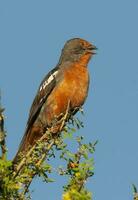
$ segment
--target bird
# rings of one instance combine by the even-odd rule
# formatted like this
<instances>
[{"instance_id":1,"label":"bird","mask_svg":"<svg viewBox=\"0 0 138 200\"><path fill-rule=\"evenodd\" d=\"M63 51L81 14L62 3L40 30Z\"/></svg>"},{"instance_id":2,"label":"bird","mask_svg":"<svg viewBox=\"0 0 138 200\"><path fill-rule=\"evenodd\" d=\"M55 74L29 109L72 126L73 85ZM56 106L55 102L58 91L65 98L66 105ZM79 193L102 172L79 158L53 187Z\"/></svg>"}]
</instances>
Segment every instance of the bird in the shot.
<instances>
[{"instance_id":1,"label":"bird","mask_svg":"<svg viewBox=\"0 0 138 200\"><path fill-rule=\"evenodd\" d=\"M36 143L42 136L48 128L52 127L53 122L54 122L66 113L67 107L69 102L69 112L75 114L78 110L84 103L87 97L88 93L90 79L89 77L88 64L90 60L96 53L97 48L91 43L81 38L72 38L66 42L61 52L61 55L59 59L58 63L55 68L54 68L45 76L40 85L31 107L30 110L28 120L26 126L25 132L16 155L13 161L15 163L19 162L19 153L26 154L32 146L36 144ZM55 124L55 128L51 129L53 134L58 134L60 126L60 124Z\"/></svg>"}]
</instances>

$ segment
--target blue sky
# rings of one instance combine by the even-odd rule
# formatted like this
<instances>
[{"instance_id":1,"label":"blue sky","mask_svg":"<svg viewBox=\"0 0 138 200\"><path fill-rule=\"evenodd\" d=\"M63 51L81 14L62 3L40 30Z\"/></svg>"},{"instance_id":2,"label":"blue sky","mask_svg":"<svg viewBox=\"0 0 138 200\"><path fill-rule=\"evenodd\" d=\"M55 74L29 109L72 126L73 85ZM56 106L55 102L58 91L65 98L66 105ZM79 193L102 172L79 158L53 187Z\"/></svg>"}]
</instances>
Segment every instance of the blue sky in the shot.
<instances>
[{"instance_id":1,"label":"blue sky","mask_svg":"<svg viewBox=\"0 0 138 200\"><path fill-rule=\"evenodd\" d=\"M138 45L138 0L103 0L89 0L85 1L73 0L68 1L62 0L58 1L48 0L26 0L22 1L16 0L0 0L0 87L2 91L2 102L6 109L6 129L8 133L7 142L10 160L14 156L24 131L29 109L39 84L44 75L57 64L61 49L66 40L75 37L80 37L94 43L99 48L98 53L89 65L89 69L91 78L91 82L88 99L84 107L85 113L84 122L85 128L80 131L80 134L85 135L86 141L95 140L99 140L94 158L95 158L95 174L88 184L89 189L93 192L93 199L98 200L102 199L121 200L123 199L128 200L132 198L131 184L134 183L138 185L138 120L138 58ZM34 200L40 200L46 198L52 200L61 199L63 179L56 177L57 182L46 185L39 180L34 182L32 187L35 191L32 195Z\"/></svg>"}]
</instances>

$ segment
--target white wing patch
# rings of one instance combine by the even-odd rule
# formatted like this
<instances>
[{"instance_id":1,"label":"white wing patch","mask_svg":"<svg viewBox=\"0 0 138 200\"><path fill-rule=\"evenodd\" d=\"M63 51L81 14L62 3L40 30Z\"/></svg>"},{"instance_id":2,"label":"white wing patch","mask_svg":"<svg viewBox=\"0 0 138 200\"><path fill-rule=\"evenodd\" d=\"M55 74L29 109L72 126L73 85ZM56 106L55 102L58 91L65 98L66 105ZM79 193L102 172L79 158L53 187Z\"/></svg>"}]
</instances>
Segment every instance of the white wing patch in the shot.
<instances>
[{"instance_id":1,"label":"white wing patch","mask_svg":"<svg viewBox=\"0 0 138 200\"><path fill-rule=\"evenodd\" d=\"M48 83L52 83L51 82L56 76L58 72L59 71L55 71L54 73L50 75L48 79L44 81L42 85L40 87L39 91L43 90L50 84Z\"/></svg>"}]
</instances>

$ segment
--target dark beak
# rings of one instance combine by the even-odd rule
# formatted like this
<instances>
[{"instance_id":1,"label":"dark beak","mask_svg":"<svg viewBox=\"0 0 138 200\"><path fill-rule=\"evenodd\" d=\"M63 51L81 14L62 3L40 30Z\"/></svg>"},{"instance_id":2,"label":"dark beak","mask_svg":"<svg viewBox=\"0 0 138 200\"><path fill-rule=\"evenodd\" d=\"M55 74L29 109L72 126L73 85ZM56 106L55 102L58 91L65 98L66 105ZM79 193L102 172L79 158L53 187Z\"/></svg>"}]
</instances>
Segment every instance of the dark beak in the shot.
<instances>
[{"instance_id":1,"label":"dark beak","mask_svg":"<svg viewBox=\"0 0 138 200\"><path fill-rule=\"evenodd\" d=\"M95 51L99 49L95 46L93 45L92 45L87 48L87 52L92 54L96 54L96 52Z\"/></svg>"}]
</instances>

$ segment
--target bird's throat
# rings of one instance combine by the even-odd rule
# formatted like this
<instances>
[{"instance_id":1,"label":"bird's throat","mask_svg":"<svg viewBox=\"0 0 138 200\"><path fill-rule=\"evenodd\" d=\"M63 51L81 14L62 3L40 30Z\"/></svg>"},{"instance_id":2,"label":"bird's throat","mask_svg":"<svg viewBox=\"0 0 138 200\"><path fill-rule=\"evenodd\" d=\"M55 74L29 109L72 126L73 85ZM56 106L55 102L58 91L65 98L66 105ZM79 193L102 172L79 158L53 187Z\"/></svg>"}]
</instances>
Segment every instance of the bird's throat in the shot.
<instances>
[{"instance_id":1,"label":"bird's throat","mask_svg":"<svg viewBox=\"0 0 138 200\"><path fill-rule=\"evenodd\" d=\"M83 66L87 66L89 61L90 61L92 55L89 53L86 54L81 56L79 60L79 64Z\"/></svg>"}]
</instances>

